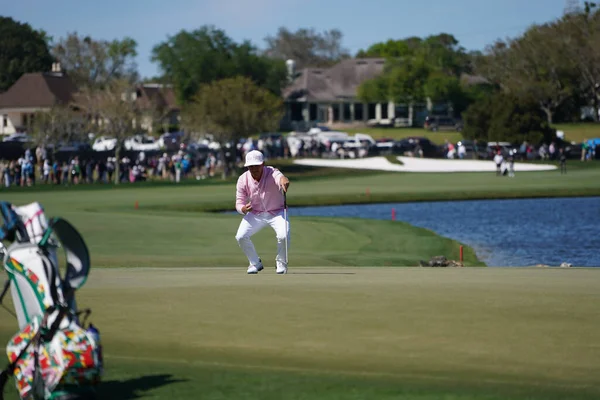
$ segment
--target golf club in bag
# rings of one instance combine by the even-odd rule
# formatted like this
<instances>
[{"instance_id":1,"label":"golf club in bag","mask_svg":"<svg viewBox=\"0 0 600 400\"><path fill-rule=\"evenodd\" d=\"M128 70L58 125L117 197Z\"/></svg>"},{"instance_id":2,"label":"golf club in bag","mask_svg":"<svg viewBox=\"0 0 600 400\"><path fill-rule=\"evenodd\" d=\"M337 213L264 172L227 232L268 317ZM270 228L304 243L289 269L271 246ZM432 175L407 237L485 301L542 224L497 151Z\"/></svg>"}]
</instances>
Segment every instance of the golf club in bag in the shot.
<instances>
[{"instance_id":1,"label":"golf club in bag","mask_svg":"<svg viewBox=\"0 0 600 400\"><path fill-rule=\"evenodd\" d=\"M99 383L103 373L102 354L99 332L91 323L84 327L91 310L78 311L74 293L85 284L91 267L88 249L82 237L70 223L61 218L47 219L41 204L34 203L19 207L6 202L0 202L0 212L4 221L0 229L0 240L13 242L7 247L0 243L0 252L8 278L0 297L0 305L6 293L10 290L19 330L6 346L9 364L0 374L0 400L3 399L4 386L11 375L15 377L16 388L21 399L53 399L57 400L92 399L96 398L94 387ZM64 249L66 264L66 273L61 277L57 253L58 248ZM82 314L85 320L79 321Z\"/></svg>"}]
</instances>

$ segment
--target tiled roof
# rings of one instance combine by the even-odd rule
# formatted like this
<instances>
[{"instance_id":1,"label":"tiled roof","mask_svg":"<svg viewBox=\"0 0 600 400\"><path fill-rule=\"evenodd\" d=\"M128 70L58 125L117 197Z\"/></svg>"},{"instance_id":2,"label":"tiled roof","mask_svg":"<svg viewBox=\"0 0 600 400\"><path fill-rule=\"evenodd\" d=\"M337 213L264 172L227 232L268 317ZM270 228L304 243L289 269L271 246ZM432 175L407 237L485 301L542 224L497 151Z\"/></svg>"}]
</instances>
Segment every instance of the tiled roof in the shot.
<instances>
[{"instance_id":1,"label":"tiled roof","mask_svg":"<svg viewBox=\"0 0 600 400\"><path fill-rule=\"evenodd\" d=\"M65 75L58 73L28 73L23 75L5 92L0 95L0 108L24 108L51 107L57 104L66 104L70 102L76 89L71 80Z\"/></svg>"},{"instance_id":2,"label":"tiled roof","mask_svg":"<svg viewBox=\"0 0 600 400\"><path fill-rule=\"evenodd\" d=\"M314 68L306 68L300 71L299 75L295 79L290 86L284 89L283 96L287 99L304 99L307 101L335 101L345 98L351 98L355 97L359 86L365 81L374 78L383 72L385 61L383 58L360 58L358 59L350 59L344 60L328 69Z\"/></svg>"}]
</instances>

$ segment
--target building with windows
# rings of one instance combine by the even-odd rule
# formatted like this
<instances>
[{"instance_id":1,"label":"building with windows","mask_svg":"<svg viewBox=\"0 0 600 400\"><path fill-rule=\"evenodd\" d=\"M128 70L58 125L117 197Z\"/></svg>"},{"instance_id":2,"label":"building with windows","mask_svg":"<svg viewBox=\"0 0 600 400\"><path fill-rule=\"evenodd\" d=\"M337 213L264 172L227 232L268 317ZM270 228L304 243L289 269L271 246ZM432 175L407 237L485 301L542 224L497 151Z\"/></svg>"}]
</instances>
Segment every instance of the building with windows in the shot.
<instances>
[{"instance_id":1,"label":"building with windows","mask_svg":"<svg viewBox=\"0 0 600 400\"><path fill-rule=\"evenodd\" d=\"M26 131L33 123L34 115L39 112L46 112L56 105L70 103L76 88L69 78L61 71L59 64L53 64L51 72L37 73L27 73L23 75L5 92L0 95L0 135L7 135Z\"/></svg>"},{"instance_id":2,"label":"building with windows","mask_svg":"<svg viewBox=\"0 0 600 400\"><path fill-rule=\"evenodd\" d=\"M429 101L411 104L397 104L392 101L373 103L365 103L359 100L357 95L359 86L366 81L375 78L384 72L385 58L356 58L344 60L329 68L305 68L294 72L292 60L288 60L288 72L293 78L291 82L283 91L285 114L282 123L282 129L303 129L317 125L347 125L398 126L422 126L428 115L452 116L452 106L449 102L435 103ZM483 78L464 74L461 78L463 83L468 85L486 83Z\"/></svg>"},{"instance_id":3,"label":"building with windows","mask_svg":"<svg viewBox=\"0 0 600 400\"><path fill-rule=\"evenodd\" d=\"M0 94L0 135L9 135L20 132L25 132L32 127L36 112L48 112L55 106L72 104L77 94L77 87L61 69L60 64L55 63L50 72L27 73L22 75L6 92ZM142 129L151 133L156 126L160 126L165 130L179 124L179 107L176 102L174 90L170 85L149 83L138 85L132 95L132 101L136 101L139 112L138 123L131 121Z\"/></svg>"}]
</instances>

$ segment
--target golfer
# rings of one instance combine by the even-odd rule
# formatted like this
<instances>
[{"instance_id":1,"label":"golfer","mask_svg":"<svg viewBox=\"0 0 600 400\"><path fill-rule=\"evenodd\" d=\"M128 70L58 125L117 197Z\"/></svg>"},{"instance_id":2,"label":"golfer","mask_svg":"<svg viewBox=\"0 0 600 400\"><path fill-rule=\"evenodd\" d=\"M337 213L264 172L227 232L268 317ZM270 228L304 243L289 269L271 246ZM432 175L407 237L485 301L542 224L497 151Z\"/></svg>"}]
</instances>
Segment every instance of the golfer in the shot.
<instances>
[{"instance_id":1,"label":"golfer","mask_svg":"<svg viewBox=\"0 0 600 400\"><path fill-rule=\"evenodd\" d=\"M287 193L290 181L277 169L270 166L265 166L263 154L259 151L254 150L247 153L244 166L249 169L238 178L236 190L236 211L245 216L240 224L235 238L249 261L248 274L256 274L264 268L250 237L269 224L276 234L277 242L276 271L278 275L287 273L286 243L289 232L289 225L284 217L284 199L282 191Z\"/></svg>"}]
</instances>

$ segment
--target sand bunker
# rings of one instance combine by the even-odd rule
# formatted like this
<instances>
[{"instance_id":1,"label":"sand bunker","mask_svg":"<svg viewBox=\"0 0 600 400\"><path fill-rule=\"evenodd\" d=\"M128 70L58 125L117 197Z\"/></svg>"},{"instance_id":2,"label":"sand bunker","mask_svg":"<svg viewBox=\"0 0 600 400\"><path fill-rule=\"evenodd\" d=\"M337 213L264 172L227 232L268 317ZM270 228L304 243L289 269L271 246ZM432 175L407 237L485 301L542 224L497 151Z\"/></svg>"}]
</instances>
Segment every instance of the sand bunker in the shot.
<instances>
[{"instance_id":1,"label":"sand bunker","mask_svg":"<svg viewBox=\"0 0 600 400\"><path fill-rule=\"evenodd\" d=\"M315 158L294 160L295 164L311 166L345 168L388 171L405 172L494 172L496 167L492 160L459 160L437 159L404 157L400 156L396 158L404 164L402 165L393 163L384 157L375 157L356 159L323 159ZM556 170L557 166L551 165L519 163L514 164L515 172Z\"/></svg>"}]
</instances>

